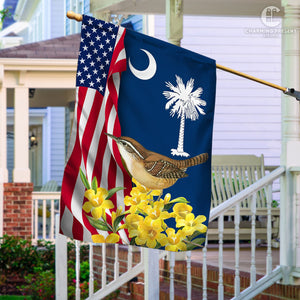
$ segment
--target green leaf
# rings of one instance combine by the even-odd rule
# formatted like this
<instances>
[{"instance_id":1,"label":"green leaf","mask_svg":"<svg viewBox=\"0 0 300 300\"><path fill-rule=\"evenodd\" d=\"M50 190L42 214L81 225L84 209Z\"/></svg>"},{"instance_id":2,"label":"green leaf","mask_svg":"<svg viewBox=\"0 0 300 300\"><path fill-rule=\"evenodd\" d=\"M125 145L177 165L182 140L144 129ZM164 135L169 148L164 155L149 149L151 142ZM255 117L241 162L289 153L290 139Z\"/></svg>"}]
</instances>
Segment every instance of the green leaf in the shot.
<instances>
[{"instance_id":1,"label":"green leaf","mask_svg":"<svg viewBox=\"0 0 300 300\"><path fill-rule=\"evenodd\" d=\"M111 231L111 227L110 229L107 224L104 222L100 220L96 220L93 218L89 216L87 216L88 219L91 225L97 229L105 231Z\"/></svg>"},{"instance_id":2,"label":"green leaf","mask_svg":"<svg viewBox=\"0 0 300 300\"><path fill-rule=\"evenodd\" d=\"M123 219L125 215L126 214L122 214L116 218L113 224L113 228L116 233L119 224Z\"/></svg>"},{"instance_id":3,"label":"green leaf","mask_svg":"<svg viewBox=\"0 0 300 300\"><path fill-rule=\"evenodd\" d=\"M189 244L191 243L187 244L187 249L185 250L189 251L195 249L197 246L193 244Z\"/></svg>"},{"instance_id":4,"label":"green leaf","mask_svg":"<svg viewBox=\"0 0 300 300\"><path fill-rule=\"evenodd\" d=\"M165 205L163 211L169 211L173 205L175 203L169 203Z\"/></svg>"},{"instance_id":5,"label":"green leaf","mask_svg":"<svg viewBox=\"0 0 300 300\"><path fill-rule=\"evenodd\" d=\"M95 193L96 195L97 193L98 185L96 176L93 177L95 178L93 178L91 186Z\"/></svg>"},{"instance_id":6,"label":"green leaf","mask_svg":"<svg viewBox=\"0 0 300 300\"><path fill-rule=\"evenodd\" d=\"M130 244L131 245L136 245L135 241L135 237L133 237L132 239L131 237Z\"/></svg>"},{"instance_id":7,"label":"green leaf","mask_svg":"<svg viewBox=\"0 0 300 300\"><path fill-rule=\"evenodd\" d=\"M170 201L170 203L176 203L174 202L179 203L189 203L189 201L187 201L187 199L183 197L180 197L176 198Z\"/></svg>"},{"instance_id":8,"label":"green leaf","mask_svg":"<svg viewBox=\"0 0 300 300\"><path fill-rule=\"evenodd\" d=\"M191 243L196 244L200 246L205 242L205 238L197 238L191 241L193 242Z\"/></svg>"},{"instance_id":9,"label":"green leaf","mask_svg":"<svg viewBox=\"0 0 300 300\"><path fill-rule=\"evenodd\" d=\"M115 193L121 190L123 190L126 188L122 187L118 187L111 189L108 191L108 196L107 194L106 200L110 199Z\"/></svg>"},{"instance_id":10,"label":"green leaf","mask_svg":"<svg viewBox=\"0 0 300 300\"><path fill-rule=\"evenodd\" d=\"M89 190L90 189L90 185L85 175L81 169L80 167L80 176L83 183L86 188L87 189Z\"/></svg>"}]
</instances>

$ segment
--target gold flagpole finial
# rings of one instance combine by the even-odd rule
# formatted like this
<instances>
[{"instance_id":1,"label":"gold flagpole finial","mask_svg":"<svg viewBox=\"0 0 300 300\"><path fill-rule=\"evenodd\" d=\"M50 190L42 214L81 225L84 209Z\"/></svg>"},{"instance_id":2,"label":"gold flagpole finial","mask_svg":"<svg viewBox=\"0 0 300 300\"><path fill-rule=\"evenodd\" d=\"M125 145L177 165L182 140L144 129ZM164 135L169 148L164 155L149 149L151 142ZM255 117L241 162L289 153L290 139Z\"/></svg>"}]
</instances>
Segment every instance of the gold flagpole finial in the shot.
<instances>
[{"instance_id":1,"label":"gold flagpole finial","mask_svg":"<svg viewBox=\"0 0 300 300\"><path fill-rule=\"evenodd\" d=\"M73 19L79 22L81 22L83 18L81 14L76 13L72 11L68 11L67 13L67 17L70 19Z\"/></svg>"}]
</instances>

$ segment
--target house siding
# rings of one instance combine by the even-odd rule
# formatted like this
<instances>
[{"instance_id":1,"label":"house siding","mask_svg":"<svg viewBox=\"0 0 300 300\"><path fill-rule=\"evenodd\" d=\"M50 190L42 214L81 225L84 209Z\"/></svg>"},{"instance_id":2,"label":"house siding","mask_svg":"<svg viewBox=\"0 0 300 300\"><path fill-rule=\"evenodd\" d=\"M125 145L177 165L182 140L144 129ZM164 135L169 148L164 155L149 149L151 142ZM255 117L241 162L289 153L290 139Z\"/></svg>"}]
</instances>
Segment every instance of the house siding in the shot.
<instances>
[{"instance_id":1,"label":"house siding","mask_svg":"<svg viewBox=\"0 0 300 300\"><path fill-rule=\"evenodd\" d=\"M64 167L65 165L65 134L64 130L65 124L65 107L49 107L48 110L51 110L50 116L51 122L50 120L51 125L50 146L51 150L49 155L50 159L50 178L47 178L47 180L55 180L60 185L62 181Z\"/></svg>"},{"instance_id":2,"label":"house siding","mask_svg":"<svg viewBox=\"0 0 300 300\"><path fill-rule=\"evenodd\" d=\"M213 143L213 154L252 154L259 155L264 154L266 165L279 165L280 161L281 139L281 92L254 82L217 69L217 85ZM268 37L261 34L252 34L248 32L253 28L266 28L259 18L252 18L240 17L234 18L224 17L184 16L184 27L182 43L182 47L215 59L217 63L277 84L281 83L281 35ZM165 40L165 16L155 16L155 37Z\"/></svg>"}]
</instances>

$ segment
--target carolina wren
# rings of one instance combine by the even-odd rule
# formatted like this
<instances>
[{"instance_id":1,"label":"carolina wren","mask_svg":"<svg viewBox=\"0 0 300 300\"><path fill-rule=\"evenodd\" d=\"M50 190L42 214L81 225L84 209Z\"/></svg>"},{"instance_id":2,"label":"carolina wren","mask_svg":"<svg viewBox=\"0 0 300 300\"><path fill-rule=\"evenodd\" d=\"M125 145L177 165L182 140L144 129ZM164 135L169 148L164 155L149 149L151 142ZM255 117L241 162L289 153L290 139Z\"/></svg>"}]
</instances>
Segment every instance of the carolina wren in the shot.
<instances>
[{"instance_id":1,"label":"carolina wren","mask_svg":"<svg viewBox=\"0 0 300 300\"><path fill-rule=\"evenodd\" d=\"M208 157L207 153L200 154L194 157L182 160L176 160L160 154L145 149L142 145L132 138L123 136L119 137L116 137L110 134L106 133L111 138L116 141L119 150L122 158L125 163L128 170L133 177L141 184L150 189L164 189L169 187L176 183L179 178L183 178L188 176L185 172L187 168L193 166L207 162Z\"/></svg>"}]
</instances>

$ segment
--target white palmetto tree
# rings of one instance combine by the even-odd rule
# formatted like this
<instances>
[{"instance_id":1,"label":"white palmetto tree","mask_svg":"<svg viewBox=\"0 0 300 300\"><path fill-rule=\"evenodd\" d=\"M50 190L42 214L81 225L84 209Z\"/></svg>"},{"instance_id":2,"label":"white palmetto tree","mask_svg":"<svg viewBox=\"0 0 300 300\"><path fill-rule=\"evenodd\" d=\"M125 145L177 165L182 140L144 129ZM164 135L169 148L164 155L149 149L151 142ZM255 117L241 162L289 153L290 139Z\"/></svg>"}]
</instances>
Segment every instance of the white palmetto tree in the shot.
<instances>
[{"instance_id":1,"label":"white palmetto tree","mask_svg":"<svg viewBox=\"0 0 300 300\"><path fill-rule=\"evenodd\" d=\"M172 91L164 91L163 94L167 99L168 101L165 106L166 110L171 109L170 114L173 118L176 113L180 121L180 127L179 134L178 145L176 149L171 149L171 155L185 156L185 157L189 156L189 153L185 152L183 148L184 144L185 119L189 119L193 121L197 120L199 118L199 114L205 115L205 113L201 106L206 106L206 101L199 98L204 90L200 87L193 91L194 87L194 79L192 78L187 82L186 87L182 79L176 74L176 80L177 86L174 86L171 82L166 82L166 86Z\"/></svg>"}]
</instances>

